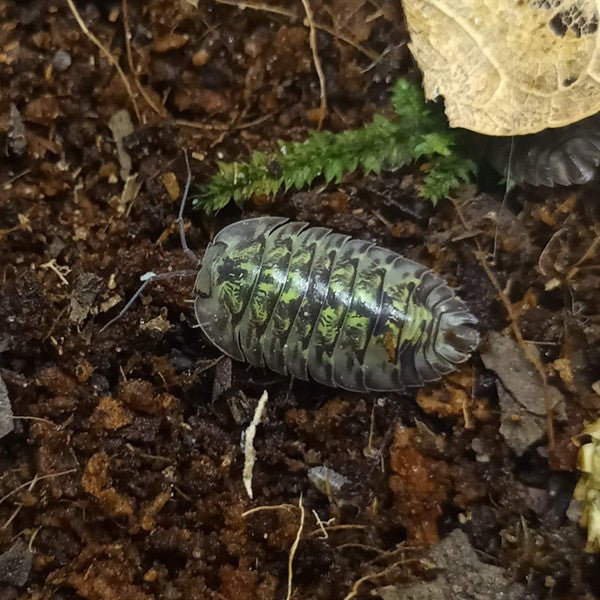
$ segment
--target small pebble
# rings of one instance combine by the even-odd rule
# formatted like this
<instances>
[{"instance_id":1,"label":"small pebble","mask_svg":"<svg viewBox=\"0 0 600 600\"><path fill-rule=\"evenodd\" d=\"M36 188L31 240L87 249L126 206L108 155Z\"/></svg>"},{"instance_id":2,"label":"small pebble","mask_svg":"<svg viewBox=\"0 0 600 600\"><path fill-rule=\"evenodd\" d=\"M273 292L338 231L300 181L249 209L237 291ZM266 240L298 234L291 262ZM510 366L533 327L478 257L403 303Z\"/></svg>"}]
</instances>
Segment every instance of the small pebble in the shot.
<instances>
[{"instance_id":1,"label":"small pebble","mask_svg":"<svg viewBox=\"0 0 600 600\"><path fill-rule=\"evenodd\" d=\"M0 555L0 583L10 586L21 587L27 582L32 565L33 555L25 543L20 539L7 551Z\"/></svg>"},{"instance_id":2,"label":"small pebble","mask_svg":"<svg viewBox=\"0 0 600 600\"><path fill-rule=\"evenodd\" d=\"M72 61L71 57L69 53L63 50L58 50L55 54L52 60L52 65L55 70L59 72L63 72L67 70L71 65Z\"/></svg>"},{"instance_id":3,"label":"small pebble","mask_svg":"<svg viewBox=\"0 0 600 600\"><path fill-rule=\"evenodd\" d=\"M0 438L1 438L9 433L14 429L13 421L13 414L10 401L8 395L8 391L1 377L0 378Z\"/></svg>"}]
</instances>

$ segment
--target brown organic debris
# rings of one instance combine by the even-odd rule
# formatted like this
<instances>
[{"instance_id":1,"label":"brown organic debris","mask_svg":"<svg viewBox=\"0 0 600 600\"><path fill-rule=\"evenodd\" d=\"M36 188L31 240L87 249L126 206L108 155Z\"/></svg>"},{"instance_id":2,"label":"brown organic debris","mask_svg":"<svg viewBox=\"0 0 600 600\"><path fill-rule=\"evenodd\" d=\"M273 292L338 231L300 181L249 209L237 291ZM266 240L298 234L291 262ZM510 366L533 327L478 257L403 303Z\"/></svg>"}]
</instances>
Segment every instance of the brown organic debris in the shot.
<instances>
[{"instance_id":1,"label":"brown organic debris","mask_svg":"<svg viewBox=\"0 0 600 600\"><path fill-rule=\"evenodd\" d=\"M141 573L135 563L134 556L128 555L128 549L121 544L100 545L92 543L85 546L79 555L67 566L52 573L48 582L57 586L73 588L78 596L87 600L113 600L117 598L127 598L127 600L153 600L153 596L144 592L141 587L134 582Z\"/></svg>"},{"instance_id":2,"label":"brown organic debris","mask_svg":"<svg viewBox=\"0 0 600 600\"><path fill-rule=\"evenodd\" d=\"M49 126L61 115L59 107L56 97L48 95L46 95L35 99L28 103L24 111L23 116L24 120L41 125Z\"/></svg>"},{"instance_id":3,"label":"brown organic debris","mask_svg":"<svg viewBox=\"0 0 600 600\"><path fill-rule=\"evenodd\" d=\"M91 457L85 466L81 481L83 490L95 497L103 511L108 515L114 517L129 517L133 516L133 504L131 500L125 496L118 493L116 489L112 486L109 472L110 460L107 454L103 451L95 454Z\"/></svg>"},{"instance_id":4,"label":"brown organic debris","mask_svg":"<svg viewBox=\"0 0 600 600\"><path fill-rule=\"evenodd\" d=\"M153 50L158 53L163 53L180 48L187 44L189 38L186 34L169 33L155 39L153 43Z\"/></svg>"},{"instance_id":5,"label":"brown organic debris","mask_svg":"<svg viewBox=\"0 0 600 600\"><path fill-rule=\"evenodd\" d=\"M448 476L448 467L444 462L424 456L414 444L418 429L411 429L396 425L393 442L390 451L390 466L392 473L389 479L389 487L394 495L396 509L403 525L407 530L407 540L409 544L428 546L438 542L437 519L441 512L441 506L447 496Z\"/></svg>"},{"instance_id":6,"label":"brown organic debris","mask_svg":"<svg viewBox=\"0 0 600 600\"><path fill-rule=\"evenodd\" d=\"M151 415L155 415L173 410L177 405L177 399L169 394L156 394L154 388L150 382L142 380L130 380L120 384L118 397L127 407L137 412Z\"/></svg>"},{"instance_id":7,"label":"brown organic debris","mask_svg":"<svg viewBox=\"0 0 600 600\"><path fill-rule=\"evenodd\" d=\"M464 416L465 428L470 429L475 428L474 419L487 420L487 410L485 401L472 397L473 381L473 372L459 371L451 374L444 378L443 384L435 387L428 387L420 388L417 393L416 402L425 412L433 414L440 418Z\"/></svg>"},{"instance_id":8,"label":"brown organic debris","mask_svg":"<svg viewBox=\"0 0 600 600\"><path fill-rule=\"evenodd\" d=\"M112 430L117 430L131 423L132 418L129 412L125 410L121 402L109 396L106 396L101 398L90 419L95 425L101 429Z\"/></svg>"},{"instance_id":9,"label":"brown organic debris","mask_svg":"<svg viewBox=\"0 0 600 600\"><path fill-rule=\"evenodd\" d=\"M140 523L143 530L148 531L152 531L156 526L156 516L171 498L172 494L171 490L166 490L158 495L142 512Z\"/></svg>"}]
</instances>

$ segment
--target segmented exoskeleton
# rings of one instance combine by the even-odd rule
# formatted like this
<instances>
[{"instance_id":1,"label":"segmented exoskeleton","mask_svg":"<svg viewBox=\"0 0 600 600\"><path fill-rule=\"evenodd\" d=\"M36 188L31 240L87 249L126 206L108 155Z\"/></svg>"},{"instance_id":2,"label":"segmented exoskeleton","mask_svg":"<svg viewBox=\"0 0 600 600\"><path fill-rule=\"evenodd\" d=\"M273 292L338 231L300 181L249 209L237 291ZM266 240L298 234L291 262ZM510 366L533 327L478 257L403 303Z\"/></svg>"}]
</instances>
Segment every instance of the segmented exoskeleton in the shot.
<instances>
[{"instance_id":1,"label":"segmented exoskeleton","mask_svg":"<svg viewBox=\"0 0 600 600\"><path fill-rule=\"evenodd\" d=\"M356 391L383 391L398 390L436 380L466 360L479 341L475 318L449 287L428 268L372 243L354 239L327 229L276 217L262 217L239 221L221 230L207 249L195 282L195 312L199 325L214 344L231 357L305 380L311 378L321 383Z\"/></svg>"}]
</instances>

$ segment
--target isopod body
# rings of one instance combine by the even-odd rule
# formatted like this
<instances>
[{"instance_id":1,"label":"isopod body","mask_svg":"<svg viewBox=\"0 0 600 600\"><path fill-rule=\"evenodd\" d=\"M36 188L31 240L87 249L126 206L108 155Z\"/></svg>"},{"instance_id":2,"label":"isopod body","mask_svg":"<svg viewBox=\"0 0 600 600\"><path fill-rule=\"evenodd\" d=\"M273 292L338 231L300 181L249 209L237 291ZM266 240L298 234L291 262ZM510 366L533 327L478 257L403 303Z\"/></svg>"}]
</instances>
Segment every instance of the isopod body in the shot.
<instances>
[{"instance_id":1,"label":"isopod body","mask_svg":"<svg viewBox=\"0 0 600 600\"><path fill-rule=\"evenodd\" d=\"M304 380L313 379L323 384L355 391L392 391L436 380L466 360L479 341L475 318L447 284L425 266L371 243L333 232L329 229L276 217L260 217L240 221L222 229L207 248L194 285L196 318L203 331L216 346L233 358Z\"/></svg>"}]
</instances>

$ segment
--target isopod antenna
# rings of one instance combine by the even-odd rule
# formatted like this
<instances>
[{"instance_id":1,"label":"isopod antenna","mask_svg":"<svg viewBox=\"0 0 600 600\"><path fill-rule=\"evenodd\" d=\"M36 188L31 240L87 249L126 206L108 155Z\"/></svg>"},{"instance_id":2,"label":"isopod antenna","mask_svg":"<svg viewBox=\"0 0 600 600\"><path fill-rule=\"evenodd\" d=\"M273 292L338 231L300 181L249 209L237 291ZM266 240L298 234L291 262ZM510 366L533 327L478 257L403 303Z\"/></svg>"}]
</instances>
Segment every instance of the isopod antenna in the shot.
<instances>
[{"instance_id":1,"label":"isopod antenna","mask_svg":"<svg viewBox=\"0 0 600 600\"><path fill-rule=\"evenodd\" d=\"M183 277L189 277L197 275L197 270L180 270L157 274L153 272L149 272L140 277L142 284L135 293L118 314L100 329L100 333L101 333L121 318L129 309L150 283L157 281Z\"/></svg>"},{"instance_id":2,"label":"isopod antenna","mask_svg":"<svg viewBox=\"0 0 600 600\"><path fill-rule=\"evenodd\" d=\"M194 252L190 249L186 238L183 215L186 205L191 182L191 172L187 150L183 149L187 173L185 186L179 209L177 222L178 226L180 241L183 252L197 265L200 263L199 259Z\"/></svg>"},{"instance_id":3,"label":"isopod antenna","mask_svg":"<svg viewBox=\"0 0 600 600\"><path fill-rule=\"evenodd\" d=\"M182 277L189 277L197 275L197 270L186 269L157 274L153 272L149 272L140 277L142 284L118 314L100 329L100 334L122 317L139 297L150 283L158 281ZM178 214L177 222L181 246L183 251L189 259L193 261L196 266L200 263L199 259L196 255L189 247L186 239L183 216L191 183L191 172L187 150L184 149L184 156L187 170L186 181Z\"/></svg>"}]
</instances>

